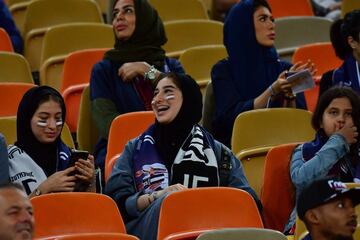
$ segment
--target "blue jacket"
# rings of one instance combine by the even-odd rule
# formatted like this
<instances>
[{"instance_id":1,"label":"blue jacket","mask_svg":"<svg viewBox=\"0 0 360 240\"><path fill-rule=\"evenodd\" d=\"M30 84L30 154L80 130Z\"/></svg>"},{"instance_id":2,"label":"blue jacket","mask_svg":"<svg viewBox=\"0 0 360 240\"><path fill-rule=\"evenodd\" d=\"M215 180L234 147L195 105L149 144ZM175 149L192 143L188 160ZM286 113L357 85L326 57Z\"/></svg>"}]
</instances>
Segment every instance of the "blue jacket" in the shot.
<instances>
[{"instance_id":1,"label":"blue jacket","mask_svg":"<svg viewBox=\"0 0 360 240\"><path fill-rule=\"evenodd\" d=\"M146 235L146 239L156 239L158 220L159 212L164 196L156 200L147 208L142 212L137 211L137 199L141 193L137 191L135 184L134 175L133 157L134 151L138 143L139 139L137 138L128 142L124 150L114 167L106 186L105 192L116 201L125 220L128 233L141 237ZM231 151L219 142L213 139L211 135L207 134L211 138L214 145L213 149L219 166L222 152L222 145L231 155L230 163L232 167L228 179L228 186L245 190L252 195L260 208L261 208L261 204L253 189L249 185L247 180L244 174L241 162L231 153Z\"/></svg>"},{"instance_id":2,"label":"blue jacket","mask_svg":"<svg viewBox=\"0 0 360 240\"><path fill-rule=\"evenodd\" d=\"M23 51L23 40L20 33L15 24L11 14L8 8L4 2L3 0L0 0L0 27L5 29L5 30L8 34L10 38L15 51L16 52L21 54Z\"/></svg>"},{"instance_id":3,"label":"blue jacket","mask_svg":"<svg viewBox=\"0 0 360 240\"><path fill-rule=\"evenodd\" d=\"M280 61L275 48L264 46L259 44L256 38L253 15L254 11L254 4L253 0L243 0L231 8L224 24L224 44L227 50L228 58L220 61L213 67L211 75L212 80L216 106L215 115L213 123L214 134L215 138L229 146L234 121L238 114L250 110L254 109L254 99L266 90L278 77L284 70L288 70L292 64ZM304 97L301 93L297 98L297 107L302 108L306 108ZM271 103L271 107L280 107L282 103Z\"/></svg>"}]
</instances>

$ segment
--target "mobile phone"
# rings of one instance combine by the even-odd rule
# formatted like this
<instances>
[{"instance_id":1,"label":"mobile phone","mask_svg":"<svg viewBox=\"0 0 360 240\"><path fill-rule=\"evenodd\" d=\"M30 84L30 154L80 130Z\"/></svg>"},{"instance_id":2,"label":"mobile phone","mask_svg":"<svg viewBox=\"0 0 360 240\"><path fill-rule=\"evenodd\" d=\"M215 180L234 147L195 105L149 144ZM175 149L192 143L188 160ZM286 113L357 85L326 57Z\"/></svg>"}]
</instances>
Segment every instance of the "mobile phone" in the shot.
<instances>
[{"instance_id":1,"label":"mobile phone","mask_svg":"<svg viewBox=\"0 0 360 240\"><path fill-rule=\"evenodd\" d=\"M71 151L71 154L68 167L70 167L74 166L76 162L80 159L82 159L87 160L89 153L90 152L79 150L75 150L75 149Z\"/></svg>"}]
</instances>

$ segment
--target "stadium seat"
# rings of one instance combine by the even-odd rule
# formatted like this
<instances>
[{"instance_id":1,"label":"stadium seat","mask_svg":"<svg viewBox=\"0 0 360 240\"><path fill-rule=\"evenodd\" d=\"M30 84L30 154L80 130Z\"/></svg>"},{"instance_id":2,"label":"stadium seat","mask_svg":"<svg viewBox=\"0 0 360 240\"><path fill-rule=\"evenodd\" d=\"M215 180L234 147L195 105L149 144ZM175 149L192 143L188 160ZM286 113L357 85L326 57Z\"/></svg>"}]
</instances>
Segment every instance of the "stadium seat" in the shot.
<instances>
[{"instance_id":1,"label":"stadium seat","mask_svg":"<svg viewBox=\"0 0 360 240\"><path fill-rule=\"evenodd\" d=\"M209 45L223 45L223 25L221 22L208 20L177 20L164 23L166 35L167 35L168 41L163 47L166 52L167 56L172 57L178 58L185 49L196 46Z\"/></svg>"},{"instance_id":2,"label":"stadium seat","mask_svg":"<svg viewBox=\"0 0 360 240\"><path fill-rule=\"evenodd\" d=\"M32 84L34 83L31 72L30 67L27 61L22 55L12 52L0 52L0 82L10 82L27 83Z\"/></svg>"},{"instance_id":3,"label":"stadium seat","mask_svg":"<svg viewBox=\"0 0 360 240\"><path fill-rule=\"evenodd\" d=\"M71 24L64 24L48 28L44 37L44 42L42 50L40 65L41 65L40 72L40 81L41 85L48 85L53 87L58 90L60 90L63 71L63 67L64 61L68 54L74 51L85 49L98 48L109 48L113 46L114 42L114 36L112 28L110 25L95 23L73 23Z\"/></svg>"},{"instance_id":4,"label":"stadium seat","mask_svg":"<svg viewBox=\"0 0 360 240\"><path fill-rule=\"evenodd\" d=\"M291 61L292 54L293 54L297 47L307 44L311 43L322 42L329 42L330 40L329 34L332 21L322 17L318 17L304 16L302 17L285 17L276 19L275 24L276 37L275 46L279 54L281 59Z\"/></svg>"},{"instance_id":5,"label":"stadium seat","mask_svg":"<svg viewBox=\"0 0 360 240\"><path fill-rule=\"evenodd\" d=\"M11 40L7 32L2 28L0 28L0 51L13 52L15 52L14 51Z\"/></svg>"},{"instance_id":6,"label":"stadium seat","mask_svg":"<svg viewBox=\"0 0 360 240\"><path fill-rule=\"evenodd\" d=\"M65 193L58 193L46 194L30 199L34 209L34 216L36 224L34 235L34 239L45 238L52 238L53 239L59 236L68 235L78 233L126 233L125 227L122 218L115 202L110 197L101 194L80 192L69 192Z\"/></svg>"},{"instance_id":7,"label":"stadium seat","mask_svg":"<svg viewBox=\"0 0 360 240\"><path fill-rule=\"evenodd\" d=\"M175 20L196 19L202 19L209 20L209 16L208 16L206 8L202 0L170 0L172 1L166 0L149 0L150 4L156 9L163 22Z\"/></svg>"},{"instance_id":8,"label":"stadium seat","mask_svg":"<svg viewBox=\"0 0 360 240\"><path fill-rule=\"evenodd\" d=\"M147 129L155 122L155 116L153 111L139 111L137 112L133 112L122 114L118 116L112 121L109 133L106 158L105 161L105 179L109 179L108 178L111 172L112 168L107 167L111 158L115 155L121 153L128 141L140 135Z\"/></svg>"},{"instance_id":9,"label":"stadium seat","mask_svg":"<svg viewBox=\"0 0 360 240\"><path fill-rule=\"evenodd\" d=\"M174 239L194 239L202 233L206 231L223 228L229 228L250 227L263 228L263 224L255 202L251 195L245 191L238 189L227 187L211 187L209 188L195 188L174 192L168 195L163 201L161 206L158 229L158 239L161 240L165 239L169 240Z\"/></svg>"},{"instance_id":10,"label":"stadium seat","mask_svg":"<svg viewBox=\"0 0 360 240\"><path fill-rule=\"evenodd\" d=\"M38 71L41 65L40 62L41 51L43 43L43 38L48 27L68 23L82 22L101 23L103 22L102 16L98 5L93 0L63 0L59 1L47 0L32 0L27 8L25 17L23 34L25 43L25 47L24 56L26 57L30 64L32 71ZM62 39L62 44L67 43L67 39Z\"/></svg>"},{"instance_id":11,"label":"stadium seat","mask_svg":"<svg viewBox=\"0 0 360 240\"><path fill-rule=\"evenodd\" d=\"M263 181L263 173L265 157L270 148L277 145L287 143L309 141L313 139L315 132L311 125L311 112L299 109L289 108L271 108L269 109L259 109L244 112L238 115L234 123L231 144L233 152L242 163L245 174L250 184L256 192L260 195Z\"/></svg>"}]
</instances>

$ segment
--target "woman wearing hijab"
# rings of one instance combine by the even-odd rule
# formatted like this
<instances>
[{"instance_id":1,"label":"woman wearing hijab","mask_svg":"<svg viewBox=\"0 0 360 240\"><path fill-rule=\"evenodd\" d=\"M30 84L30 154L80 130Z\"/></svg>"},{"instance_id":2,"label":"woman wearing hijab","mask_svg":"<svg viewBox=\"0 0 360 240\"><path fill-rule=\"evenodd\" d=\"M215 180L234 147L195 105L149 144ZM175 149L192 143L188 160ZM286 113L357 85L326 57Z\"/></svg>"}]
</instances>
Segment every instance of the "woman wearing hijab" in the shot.
<instances>
[{"instance_id":1,"label":"woman wearing hijab","mask_svg":"<svg viewBox=\"0 0 360 240\"><path fill-rule=\"evenodd\" d=\"M232 8L224 24L224 44L228 53L228 58L220 61L212 68L212 80L216 105L215 115L213 123L214 133L215 138L229 146L230 144L232 130L235 119L242 112L260 108L273 107L288 107L307 108L303 94L293 95L291 89L291 84L285 80L285 74L287 70L296 71L306 68L312 66L310 62L303 65L299 62L291 67L290 63L279 60L274 44L275 37L274 22L269 4L264 0L242 0Z\"/></svg>"},{"instance_id":2,"label":"woman wearing hijab","mask_svg":"<svg viewBox=\"0 0 360 240\"><path fill-rule=\"evenodd\" d=\"M250 193L261 207L255 192L250 187L243 172L241 164L227 147L217 141L203 128L198 123L202 116L202 96L198 85L190 76L171 73L159 80L154 91L152 106L156 119L155 123L151 126L140 136L128 142L124 151L116 163L106 187L106 193L116 201L126 223L127 232L137 236L141 239L156 239L159 213L163 198L168 194L174 191L180 191L187 188L195 187L226 186L240 188ZM191 180L193 175L199 176L199 181ZM231 166L225 169L223 165ZM228 164L222 164L225 160Z\"/></svg>"},{"instance_id":3,"label":"woman wearing hijab","mask_svg":"<svg viewBox=\"0 0 360 240\"><path fill-rule=\"evenodd\" d=\"M120 114L137 111L151 110L151 102L153 94L153 88L151 82L163 72L167 72L171 71L175 72L184 73L183 69L177 60L166 58L165 53L161 46L165 44L167 40L165 33L163 24L157 13L146 0L118 0L114 2L113 11L113 20L112 22L115 35L115 44L114 48L106 53L103 60L96 64L93 69L90 84L91 108L92 114L100 133L100 140L96 147L95 153L96 163L103 169L106 152L107 140L111 123L114 118Z\"/></svg>"},{"instance_id":4,"label":"woman wearing hijab","mask_svg":"<svg viewBox=\"0 0 360 240\"><path fill-rule=\"evenodd\" d=\"M351 88L360 95L360 75L359 71L360 55L360 10L358 9L345 15L344 19L341 19L333 23L330 30L330 38L334 49L337 56L343 60L343 64L336 69L327 72L323 74L320 84L320 91L319 95L322 95L325 91L333 86L345 86Z\"/></svg>"},{"instance_id":5,"label":"woman wearing hijab","mask_svg":"<svg viewBox=\"0 0 360 240\"><path fill-rule=\"evenodd\" d=\"M75 187L79 191L95 191L95 176L94 164L93 156L89 155L88 159L79 159L74 166L69 166L71 151L62 141L60 136L63 128L66 111L64 101L62 97L55 89L45 86L34 87L25 93L19 105L17 115L17 140L14 145L8 146L9 163L10 181L22 184L27 193L31 197L53 192L67 192L74 191Z\"/></svg>"}]
</instances>

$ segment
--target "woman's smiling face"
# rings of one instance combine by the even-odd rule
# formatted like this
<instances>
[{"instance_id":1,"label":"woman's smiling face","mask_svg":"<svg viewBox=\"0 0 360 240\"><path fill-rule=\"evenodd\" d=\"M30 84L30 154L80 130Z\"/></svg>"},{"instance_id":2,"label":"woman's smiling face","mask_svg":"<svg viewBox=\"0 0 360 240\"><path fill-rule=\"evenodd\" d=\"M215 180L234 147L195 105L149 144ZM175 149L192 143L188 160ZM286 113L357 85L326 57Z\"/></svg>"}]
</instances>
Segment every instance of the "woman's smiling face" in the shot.
<instances>
[{"instance_id":1,"label":"woman's smiling face","mask_svg":"<svg viewBox=\"0 0 360 240\"><path fill-rule=\"evenodd\" d=\"M169 124L175 119L179 112L181 108L183 102L183 98L182 93L178 86L174 83L173 79L169 78L170 77L165 77L159 81L154 91L154 95L152 103L152 107L156 117L157 121L162 124Z\"/></svg>"}]
</instances>

